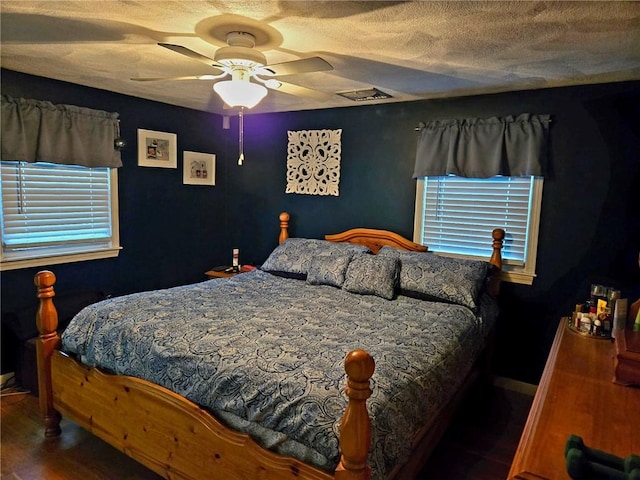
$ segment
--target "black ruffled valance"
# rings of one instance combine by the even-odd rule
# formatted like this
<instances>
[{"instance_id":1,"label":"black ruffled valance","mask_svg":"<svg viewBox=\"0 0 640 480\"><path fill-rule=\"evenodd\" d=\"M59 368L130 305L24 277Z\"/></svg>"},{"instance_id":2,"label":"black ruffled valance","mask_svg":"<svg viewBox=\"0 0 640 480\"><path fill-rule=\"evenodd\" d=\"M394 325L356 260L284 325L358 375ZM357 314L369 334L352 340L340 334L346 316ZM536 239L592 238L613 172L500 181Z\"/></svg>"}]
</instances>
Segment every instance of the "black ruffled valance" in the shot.
<instances>
[{"instance_id":1,"label":"black ruffled valance","mask_svg":"<svg viewBox=\"0 0 640 480\"><path fill-rule=\"evenodd\" d=\"M522 114L516 117L510 116L502 118L495 117L484 119L458 119L421 123L416 155L414 178L433 176L453 175L472 178L489 178L497 175L510 176L544 176L548 150L548 129L551 117L547 115Z\"/></svg>"},{"instance_id":2,"label":"black ruffled valance","mask_svg":"<svg viewBox=\"0 0 640 480\"><path fill-rule=\"evenodd\" d=\"M0 140L2 160L34 162L45 162L62 164L81 165L89 167L122 167L120 151L114 148L114 142L118 135L118 114L67 105L55 105L49 102L21 98L17 99L2 94L1 103L1 121L2 135Z\"/></svg>"}]
</instances>

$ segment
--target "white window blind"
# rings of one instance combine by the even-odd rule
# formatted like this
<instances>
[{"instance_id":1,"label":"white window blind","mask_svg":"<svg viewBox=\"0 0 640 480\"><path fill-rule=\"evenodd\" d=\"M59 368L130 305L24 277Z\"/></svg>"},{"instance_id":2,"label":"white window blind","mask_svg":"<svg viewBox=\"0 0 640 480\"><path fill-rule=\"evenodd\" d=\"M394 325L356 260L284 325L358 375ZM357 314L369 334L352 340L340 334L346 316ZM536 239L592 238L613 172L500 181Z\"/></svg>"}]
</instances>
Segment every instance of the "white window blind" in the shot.
<instances>
[{"instance_id":1,"label":"white window blind","mask_svg":"<svg viewBox=\"0 0 640 480\"><path fill-rule=\"evenodd\" d=\"M12 252L39 251L42 256L44 247L68 247L66 253L73 247L113 247L113 231L111 173L109 168L92 168L69 165L1 161L2 213L2 248L4 256L11 256Z\"/></svg>"},{"instance_id":2,"label":"white window blind","mask_svg":"<svg viewBox=\"0 0 640 480\"><path fill-rule=\"evenodd\" d=\"M533 177L494 177L489 180L449 176L445 177L427 177L424 190L425 200L423 239L429 250L479 256L491 256L490 240L492 229L500 227L509 233L509 239L502 250L503 258L524 263L526 250L528 221L531 205L531 196Z\"/></svg>"},{"instance_id":3,"label":"white window blind","mask_svg":"<svg viewBox=\"0 0 640 480\"><path fill-rule=\"evenodd\" d=\"M466 178L454 176L425 177L418 186L416 202L416 241L428 246L430 251L456 256L488 258L491 254L491 233L494 228L503 228L507 234L501 255L511 269L516 268L527 276L534 277L534 272L541 197L542 179L537 177L495 177L487 179Z\"/></svg>"}]
</instances>

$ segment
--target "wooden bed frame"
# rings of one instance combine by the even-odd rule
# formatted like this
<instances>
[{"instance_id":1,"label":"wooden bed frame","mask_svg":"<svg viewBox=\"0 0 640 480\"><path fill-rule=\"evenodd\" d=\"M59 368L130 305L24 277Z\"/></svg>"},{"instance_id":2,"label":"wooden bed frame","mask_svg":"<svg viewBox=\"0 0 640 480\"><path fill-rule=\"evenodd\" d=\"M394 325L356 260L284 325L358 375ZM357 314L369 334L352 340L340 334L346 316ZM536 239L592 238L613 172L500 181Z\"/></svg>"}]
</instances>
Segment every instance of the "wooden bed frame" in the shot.
<instances>
[{"instance_id":1,"label":"wooden bed frame","mask_svg":"<svg viewBox=\"0 0 640 480\"><path fill-rule=\"evenodd\" d=\"M88 368L60 350L57 315L53 301L55 276L51 271L41 271L34 276L40 302L36 319L39 335L37 342L37 356L40 409L45 421L45 437L60 436L61 414L80 425L113 446L167 479L205 479L245 480L249 479L368 480L371 474L367 459L370 442L370 421L365 402L371 393L370 379L374 372L374 359L364 350L354 350L346 355L345 363L348 403L342 418L340 433L341 460L333 475L293 458L280 455L262 448L247 435L230 430L199 406L165 388L137 378L107 374L96 368ZM478 376L475 368L456 396L430 425L425 426L423 437L415 446L416 453L409 463L391 474L394 478L405 479L415 476L446 428L457 404L467 389ZM428 249L389 231L358 228L339 234L325 236L327 240L365 244L375 252L385 244L414 252ZM497 229L493 234L494 241L491 263L501 269L501 250L504 231ZM289 214L281 213L279 243L288 238Z\"/></svg>"}]
</instances>

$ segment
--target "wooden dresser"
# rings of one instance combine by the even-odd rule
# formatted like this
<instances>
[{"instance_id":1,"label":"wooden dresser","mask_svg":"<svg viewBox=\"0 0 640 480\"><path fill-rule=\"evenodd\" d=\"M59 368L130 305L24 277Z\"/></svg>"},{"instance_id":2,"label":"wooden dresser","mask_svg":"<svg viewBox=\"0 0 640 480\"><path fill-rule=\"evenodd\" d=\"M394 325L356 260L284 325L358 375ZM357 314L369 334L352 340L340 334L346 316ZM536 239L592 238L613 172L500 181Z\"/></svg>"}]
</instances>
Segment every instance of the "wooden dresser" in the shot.
<instances>
[{"instance_id":1,"label":"wooden dresser","mask_svg":"<svg viewBox=\"0 0 640 480\"><path fill-rule=\"evenodd\" d=\"M242 265L239 272L228 271L224 270L221 271L217 270L210 270L205 272L205 275L209 278L228 278L232 277L241 273L245 273L250 271L255 270L255 267L247 265Z\"/></svg>"},{"instance_id":2,"label":"wooden dresser","mask_svg":"<svg viewBox=\"0 0 640 480\"><path fill-rule=\"evenodd\" d=\"M615 350L612 340L595 339L583 336L566 328L567 319L562 319L559 326L517 450L509 474L509 479L569 479L566 469L564 450L567 437L571 434L581 436L586 446L607 452L623 458L632 453L640 455L640 388L617 385L613 383L613 361Z\"/></svg>"}]
</instances>

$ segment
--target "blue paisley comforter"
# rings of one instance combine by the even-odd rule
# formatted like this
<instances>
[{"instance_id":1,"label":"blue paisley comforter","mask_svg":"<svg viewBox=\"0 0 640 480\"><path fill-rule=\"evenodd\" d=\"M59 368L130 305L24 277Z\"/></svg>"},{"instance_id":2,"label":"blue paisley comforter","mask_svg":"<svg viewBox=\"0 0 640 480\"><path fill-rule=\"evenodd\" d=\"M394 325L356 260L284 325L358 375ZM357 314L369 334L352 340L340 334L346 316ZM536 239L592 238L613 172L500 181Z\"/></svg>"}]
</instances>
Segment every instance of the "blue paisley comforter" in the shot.
<instances>
[{"instance_id":1,"label":"blue paisley comforter","mask_svg":"<svg viewBox=\"0 0 640 480\"><path fill-rule=\"evenodd\" d=\"M325 285L310 285L300 280L283 278L258 270L228 279L216 279L185 286L118 297L91 305L78 314L63 333L63 350L76 354L86 365L97 366L114 373L139 377L163 386L210 410L216 417L233 428L248 433L262 446L332 471L339 461L338 431L341 417L346 404L343 359L348 352L359 347L373 355L376 365L368 407L372 418L372 446L369 460L376 480L384 477L396 463L407 460L412 440L423 424L434 416L460 385L481 348L495 312L493 304L485 298L479 315L460 305L432 302L402 296L390 301L373 295L359 295Z\"/></svg>"}]
</instances>

